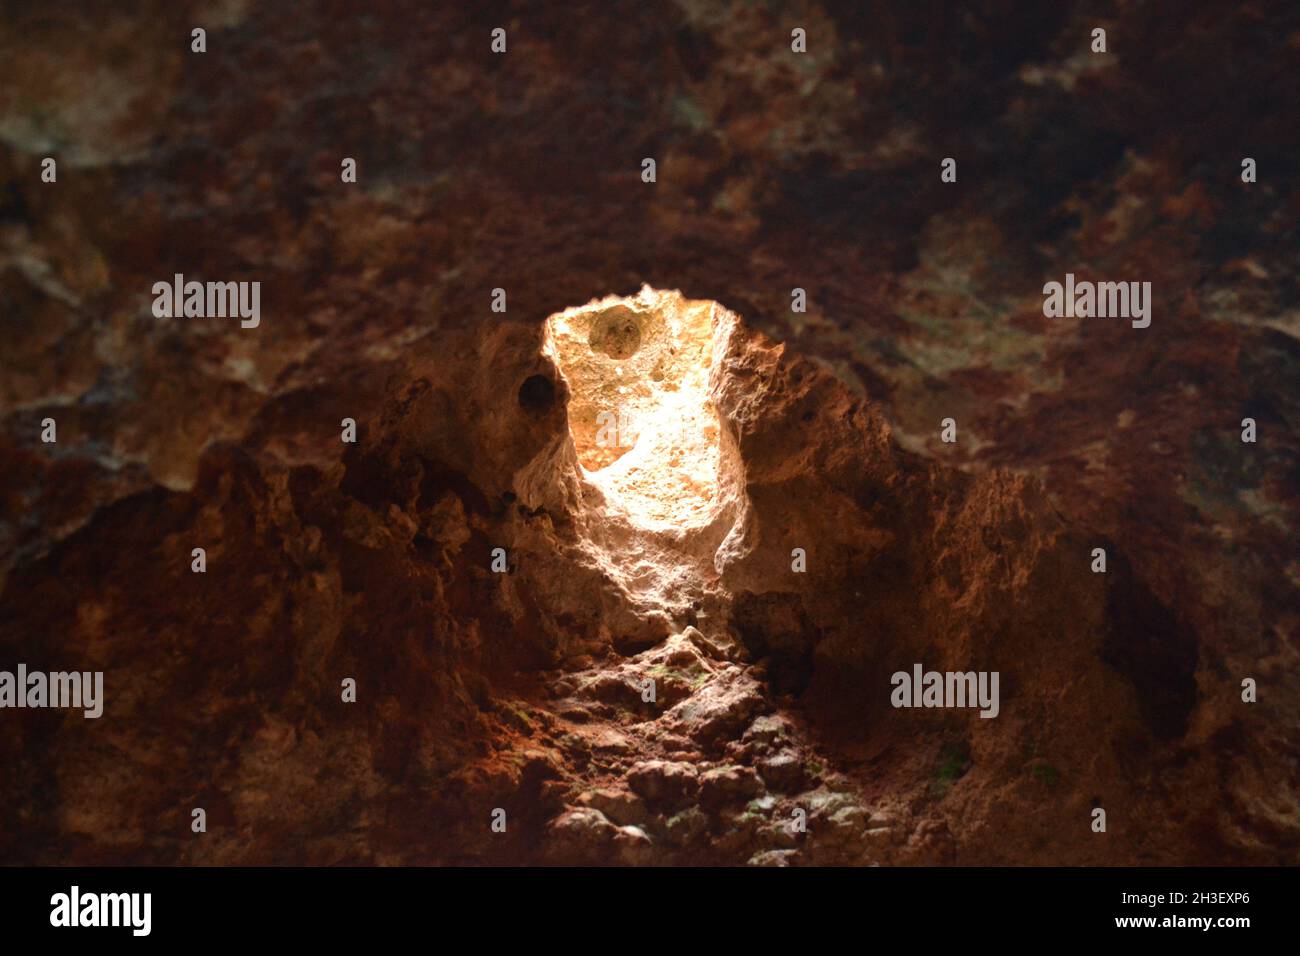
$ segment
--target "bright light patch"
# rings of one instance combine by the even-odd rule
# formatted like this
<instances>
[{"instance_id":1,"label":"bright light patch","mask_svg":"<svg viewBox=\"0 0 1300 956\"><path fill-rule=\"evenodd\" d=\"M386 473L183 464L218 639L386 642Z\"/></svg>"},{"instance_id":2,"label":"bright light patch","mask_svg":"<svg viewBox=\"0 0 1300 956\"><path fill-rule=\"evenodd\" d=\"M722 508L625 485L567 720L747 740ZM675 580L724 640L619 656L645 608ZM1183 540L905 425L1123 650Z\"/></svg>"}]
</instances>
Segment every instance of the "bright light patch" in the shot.
<instances>
[{"instance_id":1,"label":"bright light patch","mask_svg":"<svg viewBox=\"0 0 1300 956\"><path fill-rule=\"evenodd\" d=\"M570 387L569 422L577 457L587 479L602 490L610 507L621 509L634 524L651 529L691 529L708 523L720 508L718 416L707 395L716 324L714 302L686 300L678 292L663 292L644 287L635 298L610 298L552 315L547 322L547 347Z\"/></svg>"}]
</instances>

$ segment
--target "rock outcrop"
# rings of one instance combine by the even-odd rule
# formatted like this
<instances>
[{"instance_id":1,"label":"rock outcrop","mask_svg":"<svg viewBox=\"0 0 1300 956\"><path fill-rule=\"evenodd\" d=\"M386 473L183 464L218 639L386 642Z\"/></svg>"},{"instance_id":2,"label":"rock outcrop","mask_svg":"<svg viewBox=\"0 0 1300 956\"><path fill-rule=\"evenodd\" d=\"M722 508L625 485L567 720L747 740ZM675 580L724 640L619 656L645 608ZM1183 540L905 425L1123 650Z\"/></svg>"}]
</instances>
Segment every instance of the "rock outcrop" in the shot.
<instances>
[{"instance_id":1,"label":"rock outcrop","mask_svg":"<svg viewBox=\"0 0 1300 956\"><path fill-rule=\"evenodd\" d=\"M1261 105L1295 52L1280 3L1239 10L1194 1L1175 23L1152 9L1116 13L1127 53L1099 60L1080 52L1093 14L1082 5L1029 3L932 24L925 9L813 3L797 11L810 49L790 56L791 13L766 5L569 5L495 12L476 4L143 4L118 10L18 11L0 26L0 303L7 320L0 378L0 665L105 672L104 717L44 709L0 711L0 863L1293 864L1300 850L1298 451L1294 124ZM1152 280L1157 310L1150 329L1042 316L1041 285L1066 273ZM149 289L175 275L263 283L262 323L152 316ZM925 670L1000 673L999 711L891 707L892 674ZM209 23L208 53L192 56L183 41L197 16ZM1237 179L1244 143L1261 158L1258 184ZM959 153L960 185L940 181L939 158ZM488 31L506 25L509 55L489 53ZM1258 419L1258 444L1238 440L1244 416ZM41 159L58 156L58 183L41 182ZM358 159L357 183L339 181L342 157ZM657 182L640 181L643 156L658 158Z\"/></svg>"}]
</instances>

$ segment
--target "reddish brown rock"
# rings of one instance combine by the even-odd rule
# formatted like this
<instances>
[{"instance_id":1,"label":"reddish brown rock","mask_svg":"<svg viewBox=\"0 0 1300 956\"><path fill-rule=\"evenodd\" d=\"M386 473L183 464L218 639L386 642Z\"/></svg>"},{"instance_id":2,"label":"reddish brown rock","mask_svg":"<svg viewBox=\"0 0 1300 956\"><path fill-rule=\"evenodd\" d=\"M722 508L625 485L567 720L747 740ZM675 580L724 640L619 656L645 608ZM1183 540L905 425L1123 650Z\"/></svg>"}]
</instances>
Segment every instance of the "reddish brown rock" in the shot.
<instances>
[{"instance_id":1,"label":"reddish brown rock","mask_svg":"<svg viewBox=\"0 0 1300 956\"><path fill-rule=\"evenodd\" d=\"M694 798L700 787L696 767L685 763L654 760L636 764L628 771L627 778L629 786L650 804L671 807L679 807Z\"/></svg>"},{"instance_id":2,"label":"reddish brown rock","mask_svg":"<svg viewBox=\"0 0 1300 956\"><path fill-rule=\"evenodd\" d=\"M759 794L762 790L762 785L753 769L747 767L726 766L710 769L700 776L700 800L702 805L711 809L718 809L731 803L742 803Z\"/></svg>"},{"instance_id":3,"label":"reddish brown rock","mask_svg":"<svg viewBox=\"0 0 1300 956\"><path fill-rule=\"evenodd\" d=\"M485 31L475 4L220 4L204 57L186 53L187 11L175 3L16 9L0 23L0 303L8 320L0 364L0 664L104 670L108 701L101 721L36 710L0 714L0 862L11 864L795 863L1290 864L1300 851L1294 756L1300 751L1297 273L1294 252L1296 123L1264 95L1293 71L1294 43L1281 3L1123 9L1125 45L1143 57L1080 58L1087 5L1027 3L966 15L935 31L926 7L810 3L810 54L795 63L773 8L582 4L521 12L506 60L469 52ZM1066 273L1154 282L1153 326L1043 318L1040 290ZM262 325L151 316L149 289L176 272L264 284ZM914 665L1002 673L1000 715L891 708L890 677ZM664 761L690 768L711 811L702 830L686 783L654 807L626 789L631 770ZM622 396L632 414L615 432L646 443L599 445L597 415ZM736 765L783 780L777 793L729 796ZM959 186L939 180L936 148L962 142ZM1242 143L1260 156L1260 182L1239 182ZM1083 825L1097 800L1110 814L1104 842ZM809 833L789 847L794 808L809 810ZM339 182L341 152L357 154L359 182ZM657 155L659 181L640 183L637 160ZM186 825L194 805L209 813L202 841ZM46 154L59 158L58 184L40 181ZM1087 568L1097 545L1111 557L1105 576ZM1246 415L1259 422L1258 443L1239 441ZM58 419L58 444L39 440L44 418ZM938 424L951 415L961 437L943 444ZM207 572L190 572L192 548L207 549Z\"/></svg>"}]
</instances>

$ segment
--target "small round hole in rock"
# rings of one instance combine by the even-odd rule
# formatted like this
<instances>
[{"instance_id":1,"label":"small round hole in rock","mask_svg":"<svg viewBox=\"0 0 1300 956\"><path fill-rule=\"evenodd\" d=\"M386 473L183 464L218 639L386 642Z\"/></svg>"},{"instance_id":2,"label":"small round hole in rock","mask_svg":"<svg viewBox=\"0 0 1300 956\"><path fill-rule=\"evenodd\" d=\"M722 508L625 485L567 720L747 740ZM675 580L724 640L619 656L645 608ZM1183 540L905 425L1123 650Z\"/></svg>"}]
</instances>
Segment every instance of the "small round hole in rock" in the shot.
<instances>
[{"instance_id":1,"label":"small round hole in rock","mask_svg":"<svg viewBox=\"0 0 1300 956\"><path fill-rule=\"evenodd\" d=\"M540 374L535 374L526 379L521 386L518 393L518 400L521 407L532 413L541 414L550 410L556 401L556 392L554 383L547 376Z\"/></svg>"},{"instance_id":2,"label":"small round hole in rock","mask_svg":"<svg viewBox=\"0 0 1300 956\"><path fill-rule=\"evenodd\" d=\"M629 359L639 351L642 336L639 322L631 310L622 306L615 306L599 317L592 325L588 339L590 347L595 351L617 360Z\"/></svg>"}]
</instances>

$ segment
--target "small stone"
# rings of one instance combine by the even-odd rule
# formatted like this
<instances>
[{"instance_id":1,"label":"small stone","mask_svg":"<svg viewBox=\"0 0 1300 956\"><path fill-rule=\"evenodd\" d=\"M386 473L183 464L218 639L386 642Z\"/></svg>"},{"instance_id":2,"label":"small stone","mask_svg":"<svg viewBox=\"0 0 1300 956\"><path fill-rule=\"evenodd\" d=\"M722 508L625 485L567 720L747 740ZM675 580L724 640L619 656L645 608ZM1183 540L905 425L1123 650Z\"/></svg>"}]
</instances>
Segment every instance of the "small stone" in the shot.
<instances>
[{"instance_id":1,"label":"small stone","mask_svg":"<svg viewBox=\"0 0 1300 956\"><path fill-rule=\"evenodd\" d=\"M707 637L700 631L694 627L687 627L682 634L705 654L716 660L738 660L743 658L743 648L736 641L725 635L720 635L714 638Z\"/></svg>"},{"instance_id":2,"label":"small stone","mask_svg":"<svg viewBox=\"0 0 1300 956\"><path fill-rule=\"evenodd\" d=\"M610 754L625 754L632 750L631 744L623 734L609 727L601 727L589 737L592 750L597 753Z\"/></svg>"},{"instance_id":3,"label":"small stone","mask_svg":"<svg viewBox=\"0 0 1300 956\"><path fill-rule=\"evenodd\" d=\"M696 842L705 834L708 826L708 817L697 807L691 806L666 820L665 826L669 841L678 846L683 846Z\"/></svg>"},{"instance_id":4,"label":"small stone","mask_svg":"<svg viewBox=\"0 0 1300 956\"><path fill-rule=\"evenodd\" d=\"M789 820L781 820L770 826L764 832L764 836L767 842L786 848L796 847L806 835L806 831L796 831L793 826L793 817Z\"/></svg>"},{"instance_id":5,"label":"small stone","mask_svg":"<svg viewBox=\"0 0 1300 956\"><path fill-rule=\"evenodd\" d=\"M763 779L771 789L785 793L797 792L801 787L805 779L804 768L797 754L787 750L762 760L759 765L759 771Z\"/></svg>"},{"instance_id":6,"label":"small stone","mask_svg":"<svg viewBox=\"0 0 1300 956\"><path fill-rule=\"evenodd\" d=\"M595 808L617 824L628 825L639 823L645 819L646 809L643 801L637 794L625 789L604 788L587 792L581 795L578 801L581 805Z\"/></svg>"},{"instance_id":7,"label":"small stone","mask_svg":"<svg viewBox=\"0 0 1300 956\"><path fill-rule=\"evenodd\" d=\"M776 715L764 715L755 719L743 736L742 740L746 742L753 742L772 743L780 739L788 737L792 726L787 719Z\"/></svg>"},{"instance_id":8,"label":"small stone","mask_svg":"<svg viewBox=\"0 0 1300 956\"><path fill-rule=\"evenodd\" d=\"M715 810L731 803L745 802L763 791L762 784L753 768L737 766L712 768L701 776L700 802L704 807Z\"/></svg>"},{"instance_id":9,"label":"small stone","mask_svg":"<svg viewBox=\"0 0 1300 956\"><path fill-rule=\"evenodd\" d=\"M617 828L599 811L593 808L580 807L567 810L551 821L548 827L548 851L554 860L563 863L576 863L595 862L607 856L617 834Z\"/></svg>"},{"instance_id":10,"label":"small stone","mask_svg":"<svg viewBox=\"0 0 1300 956\"><path fill-rule=\"evenodd\" d=\"M658 733L654 738L666 754L685 759L698 759L700 755L697 745L688 738L668 732Z\"/></svg>"},{"instance_id":11,"label":"small stone","mask_svg":"<svg viewBox=\"0 0 1300 956\"><path fill-rule=\"evenodd\" d=\"M610 825L609 820L597 809L580 807L567 810L551 822L550 827L552 831L568 834L583 834L588 835L605 832Z\"/></svg>"},{"instance_id":12,"label":"small stone","mask_svg":"<svg viewBox=\"0 0 1300 956\"><path fill-rule=\"evenodd\" d=\"M693 799L698 791L699 783L695 768L688 763L654 760L637 763L628 771L627 780L630 787L650 804L665 804L672 807L681 806Z\"/></svg>"},{"instance_id":13,"label":"small stone","mask_svg":"<svg viewBox=\"0 0 1300 956\"><path fill-rule=\"evenodd\" d=\"M768 850L757 853L747 861L747 866L766 867L785 867L790 865L797 855L797 850L788 849Z\"/></svg>"},{"instance_id":14,"label":"small stone","mask_svg":"<svg viewBox=\"0 0 1300 956\"><path fill-rule=\"evenodd\" d=\"M853 793L823 788L802 795L799 799L800 803L807 808L810 819L816 821L820 829L827 833L832 842L843 844L856 840L867 826L869 813Z\"/></svg>"},{"instance_id":15,"label":"small stone","mask_svg":"<svg viewBox=\"0 0 1300 956\"><path fill-rule=\"evenodd\" d=\"M620 861L628 865L640 865L650 862L653 854L653 842L647 833L638 826L629 825L618 828L613 839L614 847L620 857Z\"/></svg>"},{"instance_id":16,"label":"small stone","mask_svg":"<svg viewBox=\"0 0 1300 956\"><path fill-rule=\"evenodd\" d=\"M692 696L673 707L665 716L671 725L693 739L706 743L712 743L736 734L756 712L765 707L766 703L753 681L733 673L727 676L717 677Z\"/></svg>"},{"instance_id":17,"label":"small stone","mask_svg":"<svg viewBox=\"0 0 1300 956\"><path fill-rule=\"evenodd\" d=\"M833 842L842 843L848 843L856 841L864 831L868 812L861 806L849 806L841 808L826 818L824 830L828 831Z\"/></svg>"},{"instance_id":18,"label":"small stone","mask_svg":"<svg viewBox=\"0 0 1300 956\"><path fill-rule=\"evenodd\" d=\"M641 703L641 692L630 679L620 674L605 673L598 675L583 685L580 690L581 695L609 704L625 708L635 708Z\"/></svg>"},{"instance_id":19,"label":"small stone","mask_svg":"<svg viewBox=\"0 0 1300 956\"><path fill-rule=\"evenodd\" d=\"M734 819L731 826L713 840L713 847L717 852L725 854L738 854L746 851L752 847L754 837L758 830L762 819L753 813L742 813Z\"/></svg>"},{"instance_id":20,"label":"small stone","mask_svg":"<svg viewBox=\"0 0 1300 956\"><path fill-rule=\"evenodd\" d=\"M577 703L564 703L556 708L556 712L557 716L574 723L588 723L593 719L593 715L587 707Z\"/></svg>"}]
</instances>

